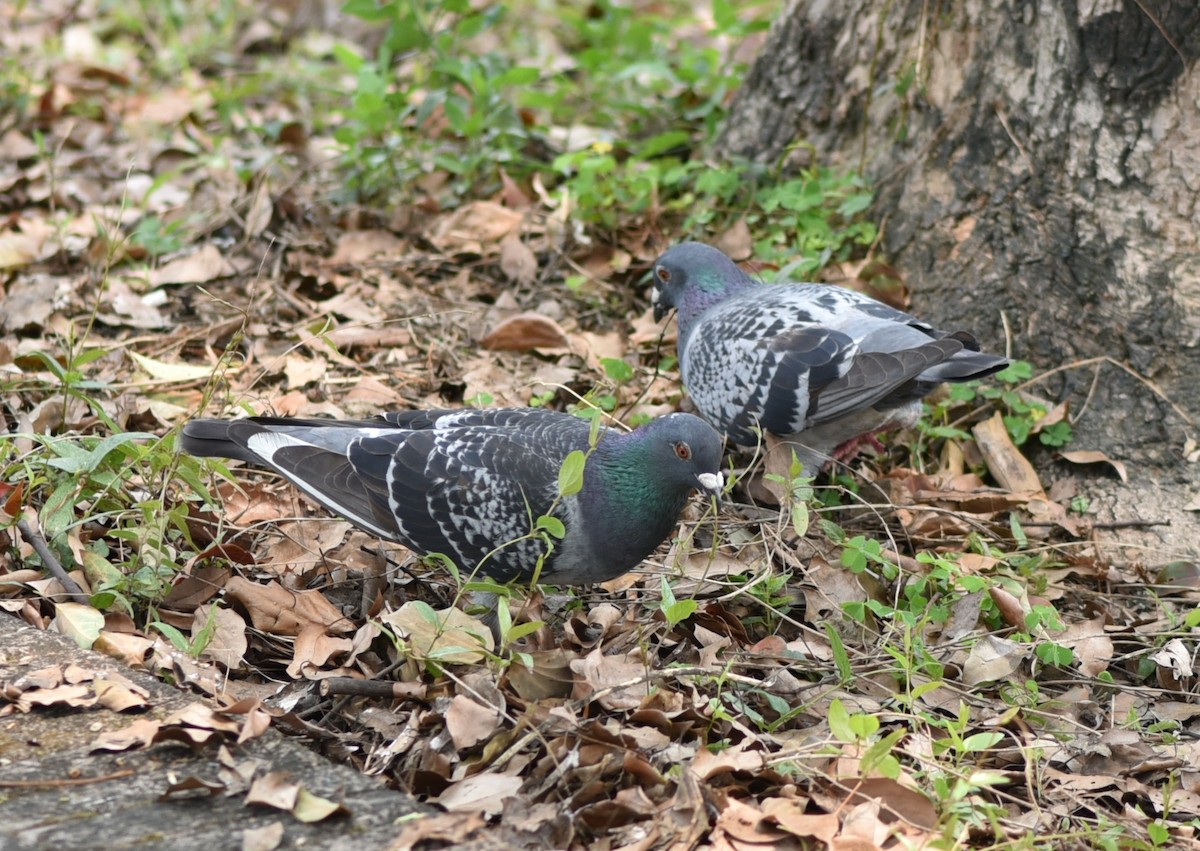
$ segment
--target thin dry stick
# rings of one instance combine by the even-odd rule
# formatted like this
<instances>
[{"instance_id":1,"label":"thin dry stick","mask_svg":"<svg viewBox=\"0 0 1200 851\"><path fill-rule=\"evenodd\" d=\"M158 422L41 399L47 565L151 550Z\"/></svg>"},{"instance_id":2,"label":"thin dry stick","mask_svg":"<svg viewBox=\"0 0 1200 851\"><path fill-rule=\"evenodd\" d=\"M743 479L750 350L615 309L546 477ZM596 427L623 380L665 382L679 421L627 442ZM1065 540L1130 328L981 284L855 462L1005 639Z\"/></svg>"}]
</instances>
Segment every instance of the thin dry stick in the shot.
<instances>
[{"instance_id":1,"label":"thin dry stick","mask_svg":"<svg viewBox=\"0 0 1200 851\"><path fill-rule=\"evenodd\" d=\"M351 677L332 677L321 681L320 692L322 696L349 695L397 699L418 698L423 696L424 686L419 689L420 695L411 683L379 680L368 680Z\"/></svg>"},{"instance_id":2,"label":"thin dry stick","mask_svg":"<svg viewBox=\"0 0 1200 851\"><path fill-rule=\"evenodd\" d=\"M96 783L107 782L133 776L136 772L132 769L125 769L109 774L95 777L79 778L69 778L46 780L9 781L0 781L0 788L49 788L82 786Z\"/></svg>"},{"instance_id":3,"label":"thin dry stick","mask_svg":"<svg viewBox=\"0 0 1200 851\"><path fill-rule=\"evenodd\" d=\"M83 590L68 574L50 548L45 538L38 530L34 529L25 518L18 520L17 527L22 536L34 549L42 561L44 569L48 572L62 584L71 600L78 603L89 604L89 597Z\"/></svg>"}]
</instances>

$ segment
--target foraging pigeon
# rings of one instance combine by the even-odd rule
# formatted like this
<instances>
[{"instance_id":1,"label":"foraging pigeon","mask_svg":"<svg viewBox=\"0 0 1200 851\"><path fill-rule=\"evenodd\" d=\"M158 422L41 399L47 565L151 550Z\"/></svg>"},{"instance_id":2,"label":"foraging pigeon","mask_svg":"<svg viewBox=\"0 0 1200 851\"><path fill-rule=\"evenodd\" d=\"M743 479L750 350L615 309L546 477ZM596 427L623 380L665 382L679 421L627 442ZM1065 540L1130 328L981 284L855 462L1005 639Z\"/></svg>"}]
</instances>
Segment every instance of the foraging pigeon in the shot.
<instances>
[{"instance_id":1,"label":"foraging pigeon","mask_svg":"<svg viewBox=\"0 0 1200 851\"><path fill-rule=\"evenodd\" d=\"M531 577L545 544L530 533L537 518L549 512L558 495L558 476L565 458L574 450L589 451L590 422L570 415L538 408L393 412L365 421L254 417L238 420L196 419L183 426L181 449L195 456L232 458L276 470L325 507L372 534L402 544L420 554L441 553L451 558L464 573L479 571L501 581ZM654 550L673 529L693 488L718 495L723 487L720 438L708 424L689 414L673 414L655 420L630 433L604 429L585 464L582 490L561 499L553 511L566 530L543 565L542 578L557 584L584 584L604 581L629 571Z\"/></svg>"},{"instance_id":2,"label":"foraging pigeon","mask_svg":"<svg viewBox=\"0 0 1200 851\"><path fill-rule=\"evenodd\" d=\"M948 333L852 290L829 285L786 283L766 286L755 281L718 249L690 241L670 248L654 264L655 285L651 297L657 321L671 308L678 309L678 350L684 384L701 413L736 444L756 444L759 429L787 438L809 476L816 473L841 445L883 428L914 423L921 413L921 399L943 381L959 382L988 376L1009 364L1006 358L980 352L976 340L965 332Z\"/></svg>"}]
</instances>

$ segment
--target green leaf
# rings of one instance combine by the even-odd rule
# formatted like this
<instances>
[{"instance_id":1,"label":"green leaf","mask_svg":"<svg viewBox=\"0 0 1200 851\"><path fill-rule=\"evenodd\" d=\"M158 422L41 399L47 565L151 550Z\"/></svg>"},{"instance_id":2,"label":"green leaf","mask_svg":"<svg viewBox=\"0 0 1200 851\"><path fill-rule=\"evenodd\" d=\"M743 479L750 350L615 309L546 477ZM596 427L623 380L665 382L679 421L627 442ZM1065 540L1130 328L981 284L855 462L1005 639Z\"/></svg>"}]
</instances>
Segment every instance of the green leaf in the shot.
<instances>
[{"instance_id":1,"label":"green leaf","mask_svg":"<svg viewBox=\"0 0 1200 851\"><path fill-rule=\"evenodd\" d=\"M180 630L173 626L164 622L158 621L153 621L148 625L158 631L178 650L183 653L188 653L189 649L190 643Z\"/></svg>"},{"instance_id":2,"label":"green leaf","mask_svg":"<svg viewBox=\"0 0 1200 851\"><path fill-rule=\"evenodd\" d=\"M850 714L840 699L835 699L831 702L828 714L828 721L831 733L840 741L846 743L853 743L857 739L850 723Z\"/></svg>"},{"instance_id":3,"label":"green leaf","mask_svg":"<svg viewBox=\"0 0 1200 851\"><path fill-rule=\"evenodd\" d=\"M630 381L634 376L634 370L624 359L607 357L601 359L600 362L607 376L614 381L620 384Z\"/></svg>"},{"instance_id":4,"label":"green leaf","mask_svg":"<svg viewBox=\"0 0 1200 851\"><path fill-rule=\"evenodd\" d=\"M650 159L662 153L681 146L690 146L692 139L690 133L681 130L667 132L651 138L638 148L637 157L641 159Z\"/></svg>"},{"instance_id":5,"label":"green leaf","mask_svg":"<svg viewBox=\"0 0 1200 851\"><path fill-rule=\"evenodd\" d=\"M693 615L698 607L697 601L693 599L677 600L665 576L661 578L662 584L662 601L660 605L660 609L672 628Z\"/></svg>"},{"instance_id":6,"label":"green leaf","mask_svg":"<svg viewBox=\"0 0 1200 851\"><path fill-rule=\"evenodd\" d=\"M835 663L841 682L850 682L853 678L853 671L845 645L833 624L827 621L824 626L828 637L830 641Z\"/></svg>"},{"instance_id":7,"label":"green leaf","mask_svg":"<svg viewBox=\"0 0 1200 851\"><path fill-rule=\"evenodd\" d=\"M559 495L565 497L579 493L582 488L584 480L584 470L586 462L586 455L581 450L573 450L564 460L560 469L558 479L558 489Z\"/></svg>"},{"instance_id":8,"label":"green leaf","mask_svg":"<svg viewBox=\"0 0 1200 851\"><path fill-rule=\"evenodd\" d=\"M561 540L565 537L565 527L561 520L553 516L548 515L544 515L537 518L536 525L536 530L543 531L556 539Z\"/></svg>"},{"instance_id":9,"label":"green leaf","mask_svg":"<svg viewBox=\"0 0 1200 851\"><path fill-rule=\"evenodd\" d=\"M1004 733L994 732L981 732L967 737L962 743L961 750L965 753L974 753L988 750L1004 738Z\"/></svg>"},{"instance_id":10,"label":"green leaf","mask_svg":"<svg viewBox=\"0 0 1200 851\"><path fill-rule=\"evenodd\" d=\"M1068 667L1075 661L1074 653L1070 648L1050 642L1043 642L1036 647L1035 653L1040 660L1046 664L1061 667Z\"/></svg>"},{"instance_id":11,"label":"green leaf","mask_svg":"<svg viewBox=\"0 0 1200 851\"><path fill-rule=\"evenodd\" d=\"M805 501L793 501L791 509L793 529L797 537L802 538L806 536L810 523L810 517L808 505Z\"/></svg>"}]
</instances>

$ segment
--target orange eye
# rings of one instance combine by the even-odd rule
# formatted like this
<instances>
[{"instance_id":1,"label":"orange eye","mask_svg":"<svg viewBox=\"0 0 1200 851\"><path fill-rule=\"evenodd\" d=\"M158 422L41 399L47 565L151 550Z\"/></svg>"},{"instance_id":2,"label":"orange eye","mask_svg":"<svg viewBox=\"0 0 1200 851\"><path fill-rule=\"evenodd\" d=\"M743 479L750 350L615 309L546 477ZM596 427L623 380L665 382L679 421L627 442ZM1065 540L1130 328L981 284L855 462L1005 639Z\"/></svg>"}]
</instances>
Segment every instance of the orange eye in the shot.
<instances>
[{"instance_id":1,"label":"orange eye","mask_svg":"<svg viewBox=\"0 0 1200 851\"><path fill-rule=\"evenodd\" d=\"M687 461L691 459L692 453L688 444L684 442L675 443L674 447L676 454L681 460Z\"/></svg>"},{"instance_id":2,"label":"orange eye","mask_svg":"<svg viewBox=\"0 0 1200 851\"><path fill-rule=\"evenodd\" d=\"M671 278L671 274L669 270L661 266L655 268L655 272L660 281L667 284Z\"/></svg>"}]
</instances>

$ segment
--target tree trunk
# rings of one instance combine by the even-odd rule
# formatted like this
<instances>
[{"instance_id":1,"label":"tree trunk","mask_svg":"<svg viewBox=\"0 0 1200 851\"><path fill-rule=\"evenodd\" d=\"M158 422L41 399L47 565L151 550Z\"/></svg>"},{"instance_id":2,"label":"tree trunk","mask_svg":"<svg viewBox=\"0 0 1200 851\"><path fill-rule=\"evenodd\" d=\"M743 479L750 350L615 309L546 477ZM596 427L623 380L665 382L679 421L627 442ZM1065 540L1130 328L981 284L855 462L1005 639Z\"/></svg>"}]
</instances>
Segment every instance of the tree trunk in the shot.
<instances>
[{"instance_id":1,"label":"tree trunk","mask_svg":"<svg viewBox=\"0 0 1200 851\"><path fill-rule=\"evenodd\" d=\"M942 326L971 329L990 347L1005 347L1044 370L1067 366L1044 383L1041 393L1071 400L1079 448L1097 448L1138 464L1177 465L1200 412L1200 211L1200 76L1193 61L1200 55L1200 5L1194 0L889 0L793 0L785 9L735 103L723 137L723 150L764 161L807 156L794 142L812 142L821 161L861 170L877 182L883 253L906 274L918 311ZM1133 369L1141 379L1110 363L1070 364L1105 357Z\"/></svg>"}]
</instances>

